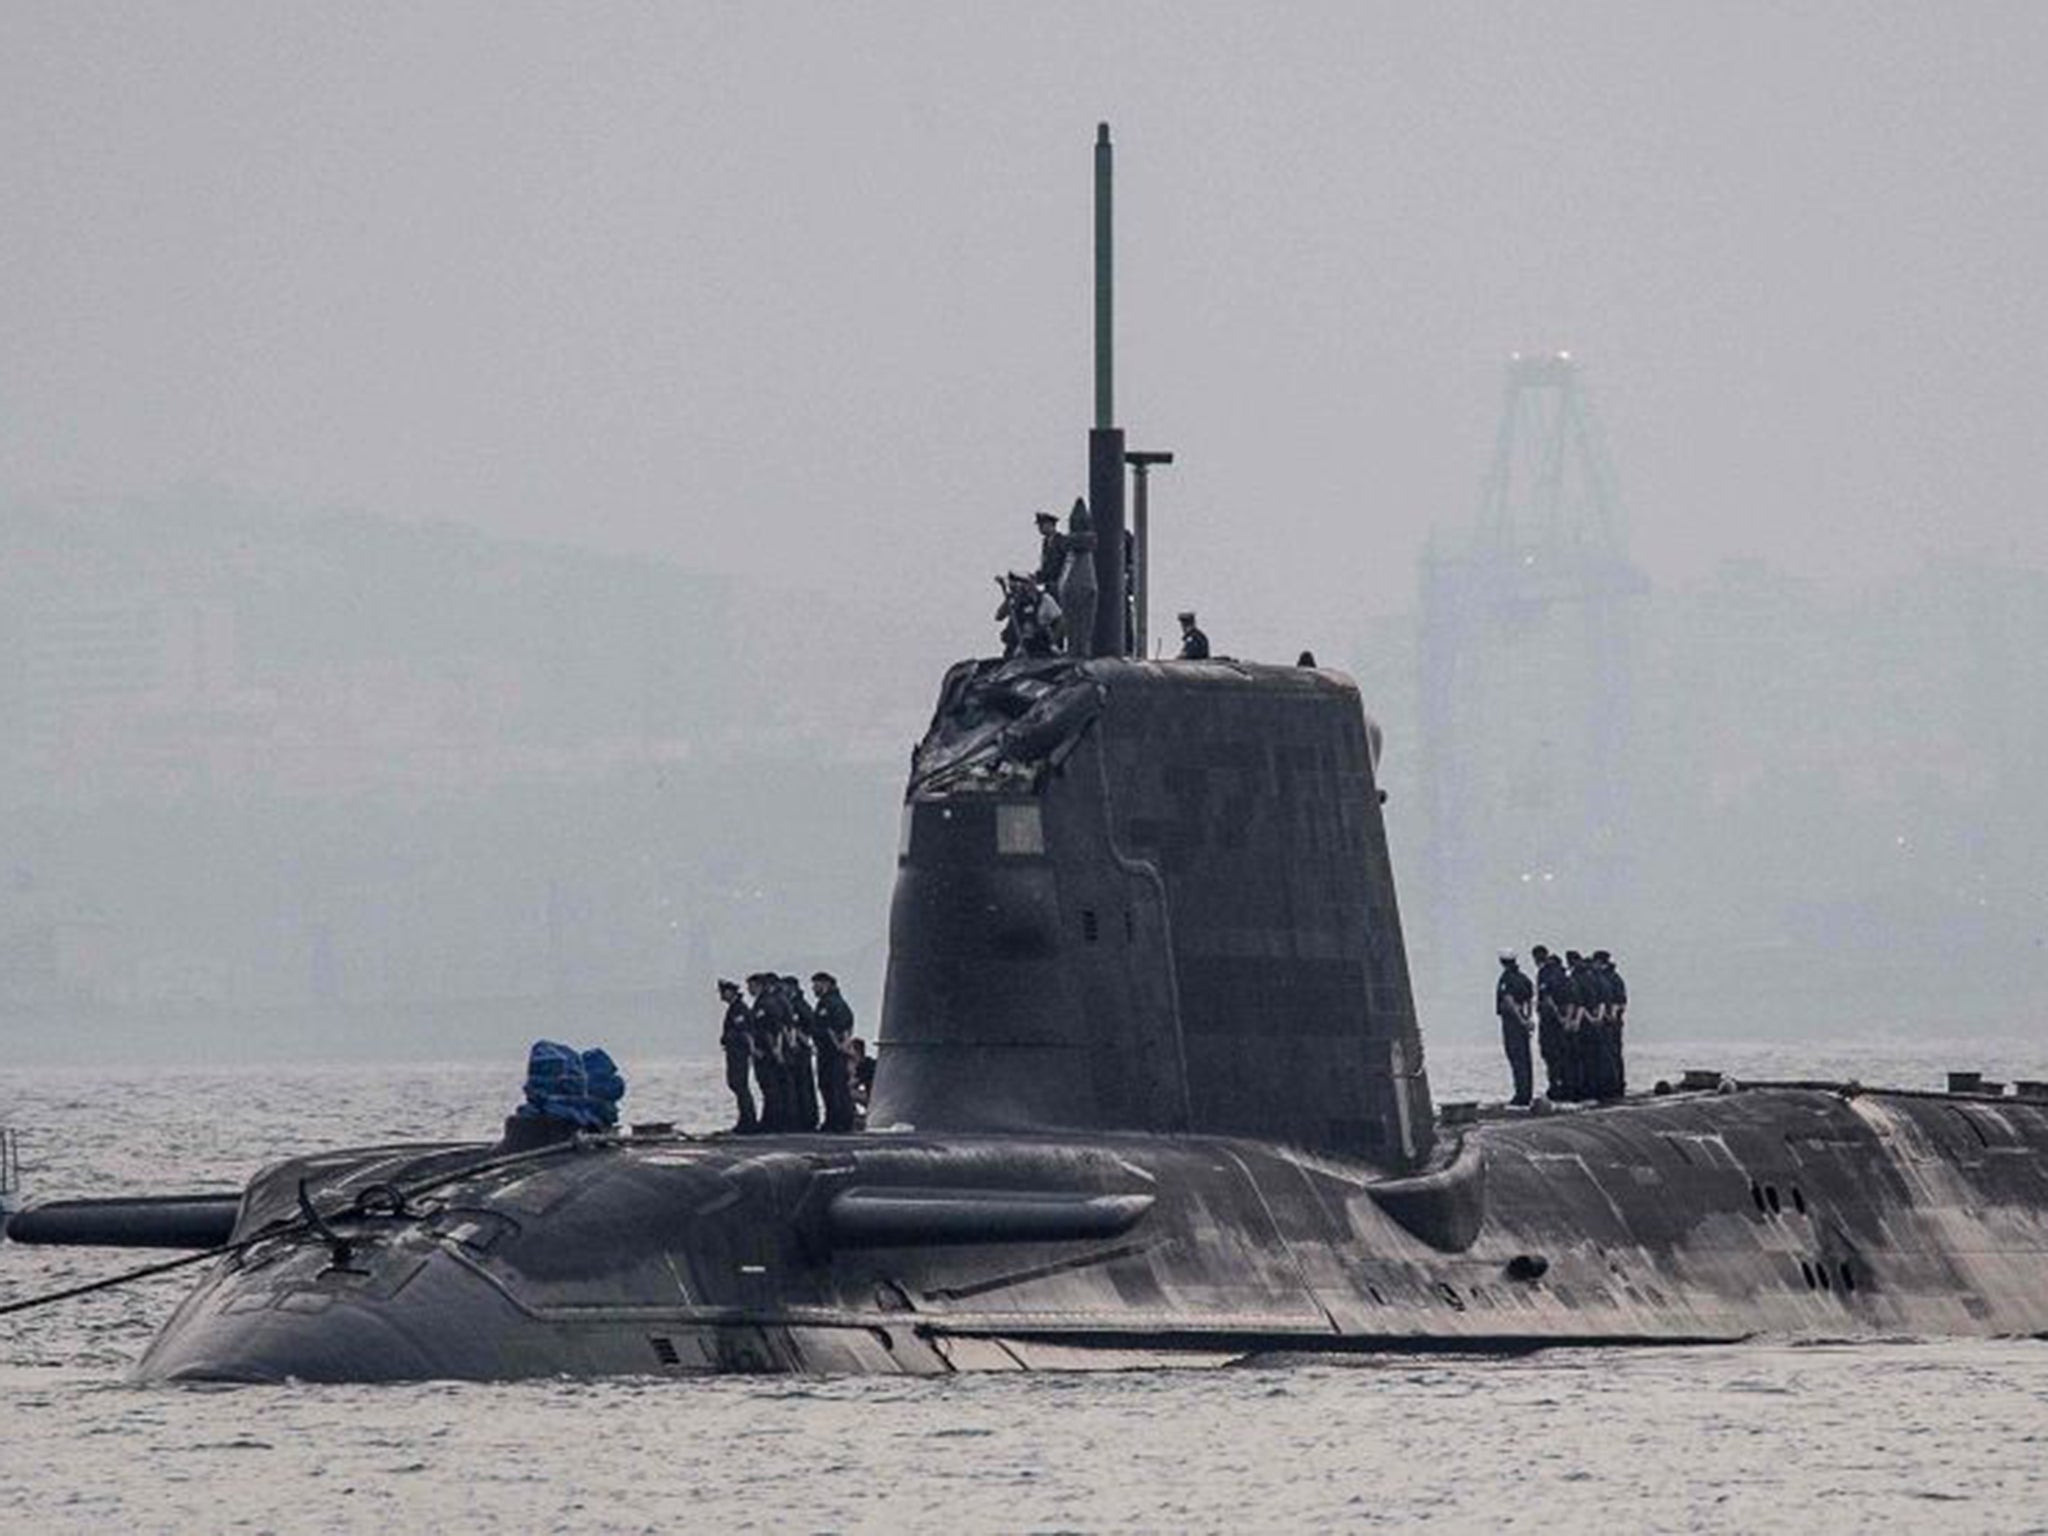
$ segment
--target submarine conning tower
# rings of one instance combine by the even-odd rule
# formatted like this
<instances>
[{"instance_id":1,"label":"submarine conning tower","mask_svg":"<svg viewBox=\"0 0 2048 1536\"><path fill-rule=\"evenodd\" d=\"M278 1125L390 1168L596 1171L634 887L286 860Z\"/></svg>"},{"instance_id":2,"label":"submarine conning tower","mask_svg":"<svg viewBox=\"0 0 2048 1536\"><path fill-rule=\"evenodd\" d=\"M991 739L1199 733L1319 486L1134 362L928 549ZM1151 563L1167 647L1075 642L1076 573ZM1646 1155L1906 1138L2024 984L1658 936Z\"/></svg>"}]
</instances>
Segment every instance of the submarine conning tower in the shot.
<instances>
[{"instance_id":1,"label":"submarine conning tower","mask_svg":"<svg viewBox=\"0 0 2048 1536\"><path fill-rule=\"evenodd\" d=\"M872 1125L937 1130L1071 1130L1222 1134L1261 1138L1407 1171L1430 1156L1433 1120L1375 775L1379 740L1349 679L1311 667L1142 659L1147 563L1142 509L1135 544L1135 609L1106 596L1089 631L1069 636L1069 656L960 662L948 672L930 728L915 752L903 813ZM1125 439L1113 413L1112 149L1106 123L1094 140L1094 416L1088 458L1098 591L1123 594Z\"/></svg>"},{"instance_id":2,"label":"submarine conning tower","mask_svg":"<svg viewBox=\"0 0 2048 1536\"><path fill-rule=\"evenodd\" d=\"M954 1130L1080 1129L1242 1135L1359 1159L1388 1170L1412 1169L1430 1153L1432 1114L1375 777L1378 738L1349 679L1327 671L1246 663L1063 659L961 662L948 673L930 730L917 750L904 808L872 1125Z\"/></svg>"}]
</instances>

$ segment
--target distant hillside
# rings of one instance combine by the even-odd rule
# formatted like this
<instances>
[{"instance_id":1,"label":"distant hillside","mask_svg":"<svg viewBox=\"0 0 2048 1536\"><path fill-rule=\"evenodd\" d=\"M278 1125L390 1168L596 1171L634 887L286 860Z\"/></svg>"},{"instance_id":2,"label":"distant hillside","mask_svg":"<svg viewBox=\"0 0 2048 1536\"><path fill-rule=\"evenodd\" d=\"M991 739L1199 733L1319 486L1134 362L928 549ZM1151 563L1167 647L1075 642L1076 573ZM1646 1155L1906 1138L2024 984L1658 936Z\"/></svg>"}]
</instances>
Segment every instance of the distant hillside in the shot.
<instances>
[{"instance_id":1,"label":"distant hillside","mask_svg":"<svg viewBox=\"0 0 2048 1536\"><path fill-rule=\"evenodd\" d=\"M384 1018L383 1034L460 1018L470 1032L618 997L707 998L714 975L762 967L842 966L875 1005L902 762L944 657L911 686L849 639L848 599L688 573L666 564L493 539L465 529L356 516L281 513L199 495L129 506L0 507L0 914L0 1012L24 1023L90 1018L106 1040L172 1020L198 1050L255 1048L248 1031L279 1035L268 1050L299 1051L328 1018ZM676 1048L705 1044L717 1020L677 1022Z\"/></svg>"}]
</instances>

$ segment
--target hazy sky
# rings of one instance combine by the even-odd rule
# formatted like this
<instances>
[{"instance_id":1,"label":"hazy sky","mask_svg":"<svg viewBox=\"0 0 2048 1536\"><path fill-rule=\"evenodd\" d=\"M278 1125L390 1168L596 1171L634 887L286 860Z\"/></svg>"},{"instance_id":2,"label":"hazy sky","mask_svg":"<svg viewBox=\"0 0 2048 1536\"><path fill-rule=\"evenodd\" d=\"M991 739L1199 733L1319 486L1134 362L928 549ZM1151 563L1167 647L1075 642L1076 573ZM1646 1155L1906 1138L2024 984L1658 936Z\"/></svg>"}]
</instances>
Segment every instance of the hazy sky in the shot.
<instances>
[{"instance_id":1,"label":"hazy sky","mask_svg":"<svg viewBox=\"0 0 2048 1536\"><path fill-rule=\"evenodd\" d=\"M334 505L810 578L837 572L895 605L901 581L925 581L941 651L983 641L992 570L1029 558L1029 510L1080 490L1089 391L1089 171L1095 120L1110 118L1119 144L1120 410L1134 443L1181 454L1159 481L1159 605L1199 601L1222 648L1277 655L1331 635L1349 610L1407 606L1424 531L1475 503L1509 350L1564 347L1585 358L1646 567L1669 582L1738 552L1845 579L1899 569L1948 544L2048 564L2043 370L2048 361L2048 5L1049 6L0 4L0 495L150 493L199 479L300 506Z\"/></svg>"}]
</instances>

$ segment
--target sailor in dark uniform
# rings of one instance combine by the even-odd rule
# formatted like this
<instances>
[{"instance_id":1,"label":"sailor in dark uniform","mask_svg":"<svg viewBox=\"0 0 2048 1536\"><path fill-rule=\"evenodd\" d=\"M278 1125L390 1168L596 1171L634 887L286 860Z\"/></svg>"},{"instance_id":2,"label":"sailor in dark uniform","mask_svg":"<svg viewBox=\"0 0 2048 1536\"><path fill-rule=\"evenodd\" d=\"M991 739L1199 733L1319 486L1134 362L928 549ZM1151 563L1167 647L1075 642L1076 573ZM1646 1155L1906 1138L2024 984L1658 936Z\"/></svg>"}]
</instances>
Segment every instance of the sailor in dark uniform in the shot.
<instances>
[{"instance_id":1,"label":"sailor in dark uniform","mask_svg":"<svg viewBox=\"0 0 2048 1536\"><path fill-rule=\"evenodd\" d=\"M753 1000L750 1018L755 1044L755 1061L762 1092L761 1129L773 1132L791 1130L791 1095L786 1038L793 1018L772 975L758 971L747 978L747 988Z\"/></svg>"},{"instance_id":2,"label":"sailor in dark uniform","mask_svg":"<svg viewBox=\"0 0 2048 1536\"><path fill-rule=\"evenodd\" d=\"M994 579L1004 594L994 615L1000 625L1005 659L1021 655L1037 658L1051 656L1057 652L1063 617L1059 603L1031 578L1013 573Z\"/></svg>"},{"instance_id":3,"label":"sailor in dark uniform","mask_svg":"<svg viewBox=\"0 0 2048 1536\"><path fill-rule=\"evenodd\" d=\"M1606 981L1597 960L1588 955L1574 974L1583 1009L1582 1030L1586 1068L1586 1093L1589 1098L1606 1099L1613 1096L1611 1085L1610 1019Z\"/></svg>"},{"instance_id":4,"label":"sailor in dark uniform","mask_svg":"<svg viewBox=\"0 0 2048 1536\"><path fill-rule=\"evenodd\" d=\"M720 1034L720 1044L724 1054L727 1085L736 1099L737 1117L733 1130L738 1133L752 1133L760 1127L749 1079L753 1064L753 1038L750 1023L750 1011L736 983L722 979L717 984L718 995L726 1006Z\"/></svg>"},{"instance_id":5,"label":"sailor in dark uniform","mask_svg":"<svg viewBox=\"0 0 2048 1536\"><path fill-rule=\"evenodd\" d=\"M840 991L835 977L821 970L811 977L815 998L813 1036L817 1053L819 1082L824 1102L824 1131L844 1134L856 1128L856 1108L853 1093L853 1062L850 1049L856 1019Z\"/></svg>"},{"instance_id":6,"label":"sailor in dark uniform","mask_svg":"<svg viewBox=\"0 0 2048 1536\"><path fill-rule=\"evenodd\" d=\"M1567 950L1565 958L1566 988L1560 997L1564 1023L1566 1097L1576 1101L1593 1097L1590 1063L1591 1032L1587 1026L1589 1005L1597 1002L1597 995L1585 979L1585 960L1580 952Z\"/></svg>"},{"instance_id":7,"label":"sailor in dark uniform","mask_svg":"<svg viewBox=\"0 0 2048 1536\"><path fill-rule=\"evenodd\" d=\"M856 1036L850 1043L853 1078L853 1091L856 1108L856 1124L864 1129L872 1096L876 1065L875 1057L869 1052L866 1040Z\"/></svg>"},{"instance_id":8,"label":"sailor in dark uniform","mask_svg":"<svg viewBox=\"0 0 2048 1536\"><path fill-rule=\"evenodd\" d=\"M1503 1046L1510 1066L1513 1083L1512 1105L1529 1106L1533 1096L1533 1080L1530 1041L1534 1020L1534 987L1529 977L1519 969L1517 956L1513 950L1502 950L1499 957L1501 968L1496 987L1496 1010L1501 1025Z\"/></svg>"},{"instance_id":9,"label":"sailor in dark uniform","mask_svg":"<svg viewBox=\"0 0 2048 1536\"><path fill-rule=\"evenodd\" d=\"M1182 632L1182 645L1179 653L1180 659L1202 660L1210 658L1210 648L1207 636L1196 624L1196 616L1193 610L1179 612L1178 617Z\"/></svg>"},{"instance_id":10,"label":"sailor in dark uniform","mask_svg":"<svg viewBox=\"0 0 2048 1536\"><path fill-rule=\"evenodd\" d=\"M1507 1053L1507 1069L1516 1081L1516 1095L1508 1102L1527 1105L1534 1096L1534 1074L1530 1069L1530 1030L1536 1027L1536 986L1523 972L1513 950L1501 950L1501 974L1493 986L1493 1010L1501 1022L1501 1049Z\"/></svg>"},{"instance_id":11,"label":"sailor in dark uniform","mask_svg":"<svg viewBox=\"0 0 2048 1536\"><path fill-rule=\"evenodd\" d=\"M1564 1010L1571 991L1569 978L1557 957L1544 946L1536 945L1531 952L1538 967L1536 981L1538 1001L1538 1048L1545 1065L1547 1082L1546 1096L1554 1102L1562 1102L1568 1097L1569 1089L1564 1020Z\"/></svg>"},{"instance_id":12,"label":"sailor in dark uniform","mask_svg":"<svg viewBox=\"0 0 2048 1536\"><path fill-rule=\"evenodd\" d=\"M1596 951L1594 958L1600 969L1606 989L1608 1010L1609 1085L1613 1095L1618 1097L1626 1095L1626 1079L1624 1039L1627 991L1624 979L1607 951Z\"/></svg>"},{"instance_id":13,"label":"sailor in dark uniform","mask_svg":"<svg viewBox=\"0 0 2048 1536\"><path fill-rule=\"evenodd\" d=\"M1058 516L1042 510L1035 514L1035 521L1041 540L1041 554L1035 577L1038 587L1048 591L1056 590L1065 567L1068 550L1068 538L1060 531Z\"/></svg>"},{"instance_id":14,"label":"sailor in dark uniform","mask_svg":"<svg viewBox=\"0 0 2048 1536\"><path fill-rule=\"evenodd\" d=\"M791 1010L790 1050L793 1102L791 1130L816 1131L820 1122L815 1054L815 1012L794 975L779 977L782 992Z\"/></svg>"}]
</instances>

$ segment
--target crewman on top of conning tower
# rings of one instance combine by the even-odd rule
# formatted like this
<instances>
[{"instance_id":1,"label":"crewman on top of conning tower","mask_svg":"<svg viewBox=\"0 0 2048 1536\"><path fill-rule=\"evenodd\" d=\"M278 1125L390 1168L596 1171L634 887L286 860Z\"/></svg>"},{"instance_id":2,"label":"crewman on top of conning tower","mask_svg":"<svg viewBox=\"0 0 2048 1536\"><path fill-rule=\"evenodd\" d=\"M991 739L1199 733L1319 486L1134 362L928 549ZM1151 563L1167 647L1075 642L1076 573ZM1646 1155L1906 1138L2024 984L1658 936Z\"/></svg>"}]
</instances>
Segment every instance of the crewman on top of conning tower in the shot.
<instances>
[{"instance_id":1,"label":"crewman on top of conning tower","mask_svg":"<svg viewBox=\"0 0 2048 1536\"><path fill-rule=\"evenodd\" d=\"M869 1051L866 1040L856 1036L850 1042L849 1053L852 1064L853 1091L856 1107L856 1123L859 1128L865 1127L876 1069L876 1059Z\"/></svg>"},{"instance_id":2,"label":"crewman on top of conning tower","mask_svg":"<svg viewBox=\"0 0 2048 1536\"><path fill-rule=\"evenodd\" d=\"M1046 591L1057 588L1066 563L1069 540L1060 532L1058 515L1042 510L1034 514L1034 520L1041 540L1041 550L1035 578L1039 586Z\"/></svg>"},{"instance_id":3,"label":"crewman on top of conning tower","mask_svg":"<svg viewBox=\"0 0 2048 1536\"><path fill-rule=\"evenodd\" d=\"M994 578L1004 595L994 616L1002 626L1001 633L1005 659L1017 656L1046 657L1055 654L1058 648L1062 622L1062 611L1057 601L1030 577L1011 573L1005 577Z\"/></svg>"},{"instance_id":4,"label":"crewman on top of conning tower","mask_svg":"<svg viewBox=\"0 0 2048 1536\"><path fill-rule=\"evenodd\" d=\"M1199 660L1210 659L1210 647L1208 637L1196 624L1196 613L1192 610L1184 610L1177 615L1182 631L1182 642L1179 654L1180 659Z\"/></svg>"},{"instance_id":5,"label":"crewman on top of conning tower","mask_svg":"<svg viewBox=\"0 0 2048 1536\"><path fill-rule=\"evenodd\" d=\"M724 1055L727 1085L736 1099L737 1117L733 1130L744 1135L758 1130L759 1122L749 1080L753 1062L753 1041L749 1009L737 984L721 978L717 984L718 995L726 1006L721 1028L720 1042Z\"/></svg>"},{"instance_id":6,"label":"crewman on top of conning tower","mask_svg":"<svg viewBox=\"0 0 2048 1536\"><path fill-rule=\"evenodd\" d=\"M1503 1046L1509 1061L1513 1083L1513 1105L1527 1106L1533 1101L1533 1083L1530 1038L1534 1025L1534 987L1529 977L1519 969L1517 954L1511 949L1501 951L1499 957L1501 968L1496 987L1496 1010L1501 1025Z\"/></svg>"}]
</instances>

